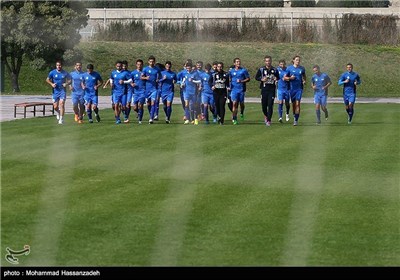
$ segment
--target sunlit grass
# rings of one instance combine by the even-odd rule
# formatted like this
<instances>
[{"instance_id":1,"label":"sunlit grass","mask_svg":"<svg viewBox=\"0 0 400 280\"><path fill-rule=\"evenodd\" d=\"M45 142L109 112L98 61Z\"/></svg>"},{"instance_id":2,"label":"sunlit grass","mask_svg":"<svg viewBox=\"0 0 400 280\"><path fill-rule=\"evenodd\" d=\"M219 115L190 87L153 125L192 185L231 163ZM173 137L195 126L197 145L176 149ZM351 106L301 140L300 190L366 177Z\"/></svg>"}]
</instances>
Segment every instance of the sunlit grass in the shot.
<instances>
[{"instance_id":1,"label":"sunlit grass","mask_svg":"<svg viewBox=\"0 0 400 280\"><path fill-rule=\"evenodd\" d=\"M235 127L228 122L225 126L212 125L184 126L181 120L181 106L174 107L172 124L168 125L161 121L153 125L143 124L115 125L111 110L102 110L102 123L79 125L73 122L73 116L67 115L65 126L57 125L54 117L24 119L2 123L1 153L1 251L8 247L18 249L29 243L31 255L20 257L20 265L137 266L161 265L184 266L218 266L225 265L266 266L297 265L326 266L396 266L400 265L399 214L399 133L398 104L357 104L353 124L348 126L342 104L329 104L330 120L319 126L315 125L313 104L304 104L299 126L295 127L290 123L279 124L275 120L269 129L263 124L260 104L247 104L246 120ZM2 265L8 265L3 258Z\"/></svg>"}]
</instances>

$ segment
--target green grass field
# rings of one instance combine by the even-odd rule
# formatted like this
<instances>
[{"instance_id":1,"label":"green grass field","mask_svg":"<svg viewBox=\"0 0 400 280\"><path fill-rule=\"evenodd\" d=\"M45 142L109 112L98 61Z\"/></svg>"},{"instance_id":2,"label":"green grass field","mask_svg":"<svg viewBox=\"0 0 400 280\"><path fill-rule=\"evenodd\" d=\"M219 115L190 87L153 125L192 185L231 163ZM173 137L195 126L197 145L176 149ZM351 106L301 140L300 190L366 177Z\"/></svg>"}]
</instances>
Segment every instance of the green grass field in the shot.
<instances>
[{"instance_id":1,"label":"green grass field","mask_svg":"<svg viewBox=\"0 0 400 280\"><path fill-rule=\"evenodd\" d=\"M18 257L22 266L223 266L400 266L400 192L399 104L356 104L353 125L347 125L343 104L329 104L330 120L319 126L315 125L313 104L304 104L299 127L293 127L291 122L282 124L275 121L269 129L263 125L260 104L247 104L246 121L237 126L229 124L224 126L212 125L186 126L181 123L181 107L174 106L173 123L115 125L111 110L102 110L102 123L79 125L73 122L73 115L67 115L65 126L57 126L55 117L25 119L1 123L1 253L8 247L18 251L26 244L31 246L31 254ZM2 256L1 265L9 265Z\"/></svg>"},{"instance_id":2,"label":"green grass field","mask_svg":"<svg viewBox=\"0 0 400 280\"><path fill-rule=\"evenodd\" d=\"M173 70L179 71L187 58L192 58L194 62L200 60L206 63L211 63L216 60L224 62L227 70L235 57L240 57L243 65L247 68L253 80L248 85L247 96L259 96L259 83L254 80L256 72L260 66L264 66L264 55L272 55L274 65L277 65L280 59L285 59L289 66L294 55L300 55L307 74L308 84L303 96L308 97L313 96L310 84L313 64L320 64L322 72L327 72L334 83L330 88L330 96L340 97L343 89L336 84L341 73L346 71L345 65L349 62L354 63L354 70L360 74L363 84L358 91L358 97L399 97L400 80L397 74L397 67L400 63L400 47L357 45L292 44L272 44L263 42L237 43L226 42L222 43L168 43L152 42L134 43L112 42L84 42L77 46L84 54L83 64L92 63L104 79L108 78L115 65L115 61L119 59L126 59L130 64L130 69L134 69L134 63L139 57L146 62L149 55L155 55L158 62L164 63L170 59L173 64ZM20 76L21 90L24 94L50 94L51 90L45 81L50 69L39 71L33 70L26 60ZM12 93L8 76L6 74L5 93ZM100 91L100 95L109 95L109 89ZM64 66L64 70L73 71L73 66Z\"/></svg>"}]
</instances>

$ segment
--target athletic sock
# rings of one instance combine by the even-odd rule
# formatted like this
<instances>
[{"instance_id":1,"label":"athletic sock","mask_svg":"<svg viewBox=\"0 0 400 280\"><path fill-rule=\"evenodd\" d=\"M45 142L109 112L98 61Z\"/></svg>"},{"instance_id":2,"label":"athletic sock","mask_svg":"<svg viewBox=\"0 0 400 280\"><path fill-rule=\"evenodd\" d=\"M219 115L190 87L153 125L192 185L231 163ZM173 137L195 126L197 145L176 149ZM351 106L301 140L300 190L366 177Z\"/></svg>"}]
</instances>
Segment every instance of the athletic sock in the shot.
<instances>
[{"instance_id":1,"label":"athletic sock","mask_svg":"<svg viewBox=\"0 0 400 280\"><path fill-rule=\"evenodd\" d=\"M171 115L172 111L172 106L167 106L166 112L168 120L170 120Z\"/></svg>"},{"instance_id":2,"label":"athletic sock","mask_svg":"<svg viewBox=\"0 0 400 280\"><path fill-rule=\"evenodd\" d=\"M327 108L324 112L325 114L325 118L328 118L328 112Z\"/></svg>"},{"instance_id":3,"label":"athletic sock","mask_svg":"<svg viewBox=\"0 0 400 280\"><path fill-rule=\"evenodd\" d=\"M321 113L320 110L316 110L317 122L320 122L320 117Z\"/></svg>"},{"instance_id":4,"label":"athletic sock","mask_svg":"<svg viewBox=\"0 0 400 280\"><path fill-rule=\"evenodd\" d=\"M349 120L351 123L354 113L354 109L353 108L349 108L349 114L348 112L349 116Z\"/></svg>"},{"instance_id":5,"label":"athletic sock","mask_svg":"<svg viewBox=\"0 0 400 280\"><path fill-rule=\"evenodd\" d=\"M154 119L154 113L155 115L156 107L155 106L151 106L150 115L150 119Z\"/></svg>"},{"instance_id":6,"label":"athletic sock","mask_svg":"<svg viewBox=\"0 0 400 280\"><path fill-rule=\"evenodd\" d=\"M131 110L130 106L129 108L128 106L125 111L125 119L129 119L130 114Z\"/></svg>"},{"instance_id":7,"label":"athletic sock","mask_svg":"<svg viewBox=\"0 0 400 280\"><path fill-rule=\"evenodd\" d=\"M299 117L299 114L296 114L294 115L295 121L298 121Z\"/></svg>"},{"instance_id":8,"label":"athletic sock","mask_svg":"<svg viewBox=\"0 0 400 280\"><path fill-rule=\"evenodd\" d=\"M143 115L143 109L138 109L138 120L141 121L142 121Z\"/></svg>"},{"instance_id":9,"label":"athletic sock","mask_svg":"<svg viewBox=\"0 0 400 280\"><path fill-rule=\"evenodd\" d=\"M278 107L279 118L282 118L283 110L283 104L279 104Z\"/></svg>"},{"instance_id":10,"label":"athletic sock","mask_svg":"<svg viewBox=\"0 0 400 280\"><path fill-rule=\"evenodd\" d=\"M188 107L185 107L185 114L186 120L189 120L190 122L190 112Z\"/></svg>"},{"instance_id":11,"label":"athletic sock","mask_svg":"<svg viewBox=\"0 0 400 280\"><path fill-rule=\"evenodd\" d=\"M92 111L93 110L89 109L87 110L86 110L88 117L88 119L92 119Z\"/></svg>"},{"instance_id":12,"label":"athletic sock","mask_svg":"<svg viewBox=\"0 0 400 280\"><path fill-rule=\"evenodd\" d=\"M99 110L98 110L97 106L93 111L94 111L97 116Z\"/></svg>"}]
</instances>

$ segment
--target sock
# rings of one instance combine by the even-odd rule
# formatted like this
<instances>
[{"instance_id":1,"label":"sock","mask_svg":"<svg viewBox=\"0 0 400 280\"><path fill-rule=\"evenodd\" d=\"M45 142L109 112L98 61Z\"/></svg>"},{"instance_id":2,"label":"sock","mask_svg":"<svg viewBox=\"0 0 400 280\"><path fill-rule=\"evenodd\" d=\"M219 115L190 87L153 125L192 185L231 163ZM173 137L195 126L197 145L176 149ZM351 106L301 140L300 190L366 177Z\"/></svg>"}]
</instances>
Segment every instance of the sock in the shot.
<instances>
[{"instance_id":1,"label":"sock","mask_svg":"<svg viewBox=\"0 0 400 280\"><path fill-rule=\"evenodd\" d=\"M164 111L166 116L168 117L168 113L167 110L168 112L168 107L165 105L164 104L163 109Z\"/></svg>"},{"instance_id":2,"label":"sock","mask_svg":"<svg viewBox=\"0 0 400 280\"><path fill-rule=\"evenodd\" d=\"M150 115L150 119L154 119L154 113L155 115L156 107L155 106L151 106Z\"/></svg>"},{"instance_id":3,"label":"sock","mask_svg":"<svg viewBox=\"0 0 400 280\"><path fill-rule=\"evenodd\" d=\"M286 114L289 114L290 112L290 104L288 105L286 105Z\"/></svg>"},{"instance_id":4,"label":"sock","mask_svg":"<svg viewBox=\"0 0 400 280\"><path fill-rule=\"evenodd\" d=\"M283 110L283 104L279 104L278 107L279 118L282 118Z\"/></svg>"},{"instance_id":5,"label":"sock","mask_svg":"<svg viewBox=\"0 0 400 280\"><path fill-rule=\"evenodd\" d=\"M97 116L98 114L98 108L97 107L92 111L94 111Z\"/></svg>"},{"instance_id":6,"label":"sock","mask_svg":"<svg viewBox=\"0 0 400 280\"><path fill-rule=\"evenodd\" d=\"M353 108L349 108L349 114L348 112L349 116L349 121L351 122L353 117L354 111L354 109Z\"/></svg>"},{"instance_id":7,"label":"sock","mask_svg":"<svg viewBox=\"0 0 400 280\"><path fill-rule=\"evenodd\" d=\"M211 109L213 116L214 119L217 119L217 115L215 107L212 107Z\"/></svg>"},{"instance_id":8,"label":"sock","mask_svg":"<svg viewBox=\"0 0 400 280\"><path fill-rule=\"evenodd\" d=\"M120 116L115 116L115 118L116 120L120 120Z\"/></svg>"},{"instance_id":9,"label":"sock","mask_svg":"<svg viewBox=\"0 0 400 280\"><path fill-rule=\"evenodd\" d=\"M328 118L328 112L327 108L324 112L325 114L325 118Z\"/></svg>"},{"instance_id":10,"label":"sock","mask_svg":"<svg viewBox=\"0 0 400 280\"><path fill-rule=\"evenodd\" d=\"M299 117L299 114L296 114L294 115L295 121L298 121Z\"/></svg>"},{"instance_id":11,"label":"sock","mask_svg":"<svg viewBox=\"0 0 400 280\"><path fill-rule=\"evenodd\" d=\"M155 104L155 112L154 112L157 117L159 114L159 101L158 98Z\"/></svg>"},{"instance_id":12,"label":"sock","mask_svg":"<svg viewBox=\"0 0 400 280\"><path fill-rule=\"evenodd\" d=\"M87 112L86 110L88 117L88 119L92 119L92 110L91 109L87 109Z\"/></svg>"},{"instance_id":13,"label":"sock","mask_svg":"<svg viewBox=\"0 0 400 280\"><path fill-rule=\"evenodd\" d=\"M138 109L138 117L139 121L142 121L143 115L144 110L142 109Z\"/></svg>"},{"instance_id":14,"label":"sock","mask_svg":"<svg viewBox=\"0 0 400 280\"><path fill-rule=\"evenodd\" d=\"M207 122L208 121L209 121L208 106L203 106L203 114Z\"/></svg>"},{"instance_id":15,"label":"sock","mask_svg":"<svg viewBox=\"0 0 400 280\"><path fill-rule=\"evenodd\" d=\"M321 114L320 110L316 110L317 122L320 122L320 114L321 116L320 112Z\"/></svg>"},{"instance_id":16,"label":"sock","mask_svg":"<svg viewBox=\"0 0 400 280\"><path fill-rule=\"evenodd\" d=\"M129 119L130 111L131 113L131 108L129 107L127 107L125 111L125 119Z\"/></svg>"},{"instance_id":17,"label":"sock","mask_svg":"<svg viewBox=\"0 0 400 280\"><path fill-rule=\"evenodd\" d=\"M151 108L152 108L151 104L148 104L147 106L149 114L150 116L151 112Z\"/></svg>"},{"instance_id":18,"label":"sock","mask_svg":"<svg viewBox=\"0 0 400 280\"><path fill-rule=\"evenodd\" d=\"M166 112L168 120L170 120L171 115L172 111L172 106L167 106Z\"/></svg>"},{"instance_id":19,"label":"sock","mask_svg":"<svg viewBox=\"0 0 400 280\"><path fill-rule=\"evenodd\" d=\"M190 122L190 112L188 107L185 107L185 114L186 120L189 120Z\"/></svg>"}]
</instances>

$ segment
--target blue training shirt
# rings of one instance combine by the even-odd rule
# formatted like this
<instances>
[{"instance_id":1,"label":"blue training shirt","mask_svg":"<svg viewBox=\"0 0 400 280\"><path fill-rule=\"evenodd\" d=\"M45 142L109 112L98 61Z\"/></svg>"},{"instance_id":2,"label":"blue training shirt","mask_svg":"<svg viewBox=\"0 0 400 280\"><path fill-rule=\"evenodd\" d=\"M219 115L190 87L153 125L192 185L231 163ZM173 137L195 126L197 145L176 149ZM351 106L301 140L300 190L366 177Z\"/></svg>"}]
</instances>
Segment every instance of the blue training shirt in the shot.
<instances>
[{"instance_id":1,"label":"blue training shirt","mask_svg":"<svg viewBox=\"0 0 400 280\"><path fill-rule=\"evenodd\" d=\"M83 82L83 78L84 72L75 70L71 72L70 73L72 90L71 94L73 95L77 95L81 96L84 92L84 91L81 84Z\"/></svg>"},{"instance_id":2,"label":"blue training shirt","mask_svg":"<svg viewBox=\"0 0 400 280\"><path fill-rule=\"evenodd\" d=\"M346 72L341 75L338 82L338 85L343 85L343 94L355 94L356 92L356 85L353 83L361 84L361 80L359 74L353 71L351 72ZM349 81L348 83L344 83L345 79L346 80L349 79Z\"/></svg>"},{"instance_id":3,"label":"blue training shirt","mask_svg":"<svg viewBox=\"0 0 400 280\"><path fill-rule=\"evenodd\" d=\"M146 84L146 80L142 80L141 77L143 75L143 71L137 70L132 71L131 76L132 80L135 85L133 89L134 89L134 94L145 94Z\"/></svg>"},{"instance_id":4,"label":"blue training shirt","mask_svg":"<svg viewBox=\"0 0 400 280\"><path fill-rule=\"evenodd\" d=\"M244 92L245 90L245 83L241 82L238 82L238 80L242 81L243 80L249 78L250 76L246 68L242 68L242 67L238 69L233 68L231 69L230 69L229 73L231 84L231 92L237 93L240 92Z\"/></svg>"},{"instance_id":5,"label":"blue training shirt","mask_svg":"<svg viewBox=\"0 0 400 280\"><path fill-rule=\"evenodd\" d=\"M174 93L174 83L178 82L177 81L177 77L176 73L170 70L165 70L161 72L161 77L162 77L160 81L161 83L161 94L163 95L171 93Z\"/></svg>"},{"instance_id":6,"label":"blue training shirt","mask_svg":"<svg viewBox=\"0 0 400 280\"><path fill-rule=\"evenodd\" d=\"M57 87L53 88L53 93L64 92L65 92L65 88L63 87L63 83L64 83L69 79L71 79L71 77L68 72L64 71L66 70L62 70L59 72L56 70L58 69L55 69L49 72L48 78L49 78L51 82L56 84L56 86Z\"/></svg>"},{"instance_id":7,"label":"blue training shirt","mask_svg":"<svg viewBox=\"0 0 400 280\"><path fill-rule=\"evenodd\" d=\"M316 88L314 91L315 95L316 94L324 95L327 94L327 90L324 90L323 87L327 85L327 84L331 82L330 77L325 73L320 73L320 75L314 74L311 79L312 84L316 86Z\"/></svg>"},{"instance_id":8,"label":"blue training shirt","mask_svg":"<svg viewBox=\"0 0 400 280\"><path fill-rule=\"evenodd\" d=\"M90 73L88 72L87 72L83 74L83 83L84 83L86 87L85 90L86 94L96 95L97 97L99 91L94 88L98 83L100 81L102 81L102 79L99 73L94 71Z\"/></svg>"},{"instance_id":9,"label":"blue training shirt","mask_svg":"<svg viewBox=\"0 0 400 280\"><path fill-rule=\"evenodd\" d=\"M287 70L287 68L284 69L278 66L277 68L276 68L279 74L279 78L277 86L278 91L279 90L288 91L290 88L290 82L283 79L286 75L287 77L289 73Z\"/></svg>"},{"instance_id":10,"label":"blue training shirt","mask_svg":"<svg viewBox=\"0 0 400 280\"><path fill-rule=\"evenodd\" d=\"M158 86L158 84L157 82L160 78L160 70L158 69L160 68L147 66L143 70L144 76L149 77L150 77L149 80L146 80L146 93L149 93L154 91L157 90Z\"/></svg>"},{"instance_id":11,"label":"blue training shirt","mask_svg":"<svg viewBox=\"0 0 400 280\"><path fill-rule=\"evenodd\" d=\"M113 93L120 95L125 93L126 85L124 84L120 84L120 80L125 81L129 80L130 78L130 73L126 71L123 71L113 70L110 77L113 81Z\"/></svg>"},{"instance_id":12,"label":"blue training shirt","mask_svg":"<svg viewBox=\"0 0 400 280\"><path fill-rule=\"evenodd\" d=\"M304 67L300 65L297 67L293 66L295 65L290 65L292 66L287 67L288 77L295 76L295 78L294 80L290 80L290 89L292 90L296 90L303 89L303 77L305 74L305 69Z\"/></svg>"}]
</instances>

